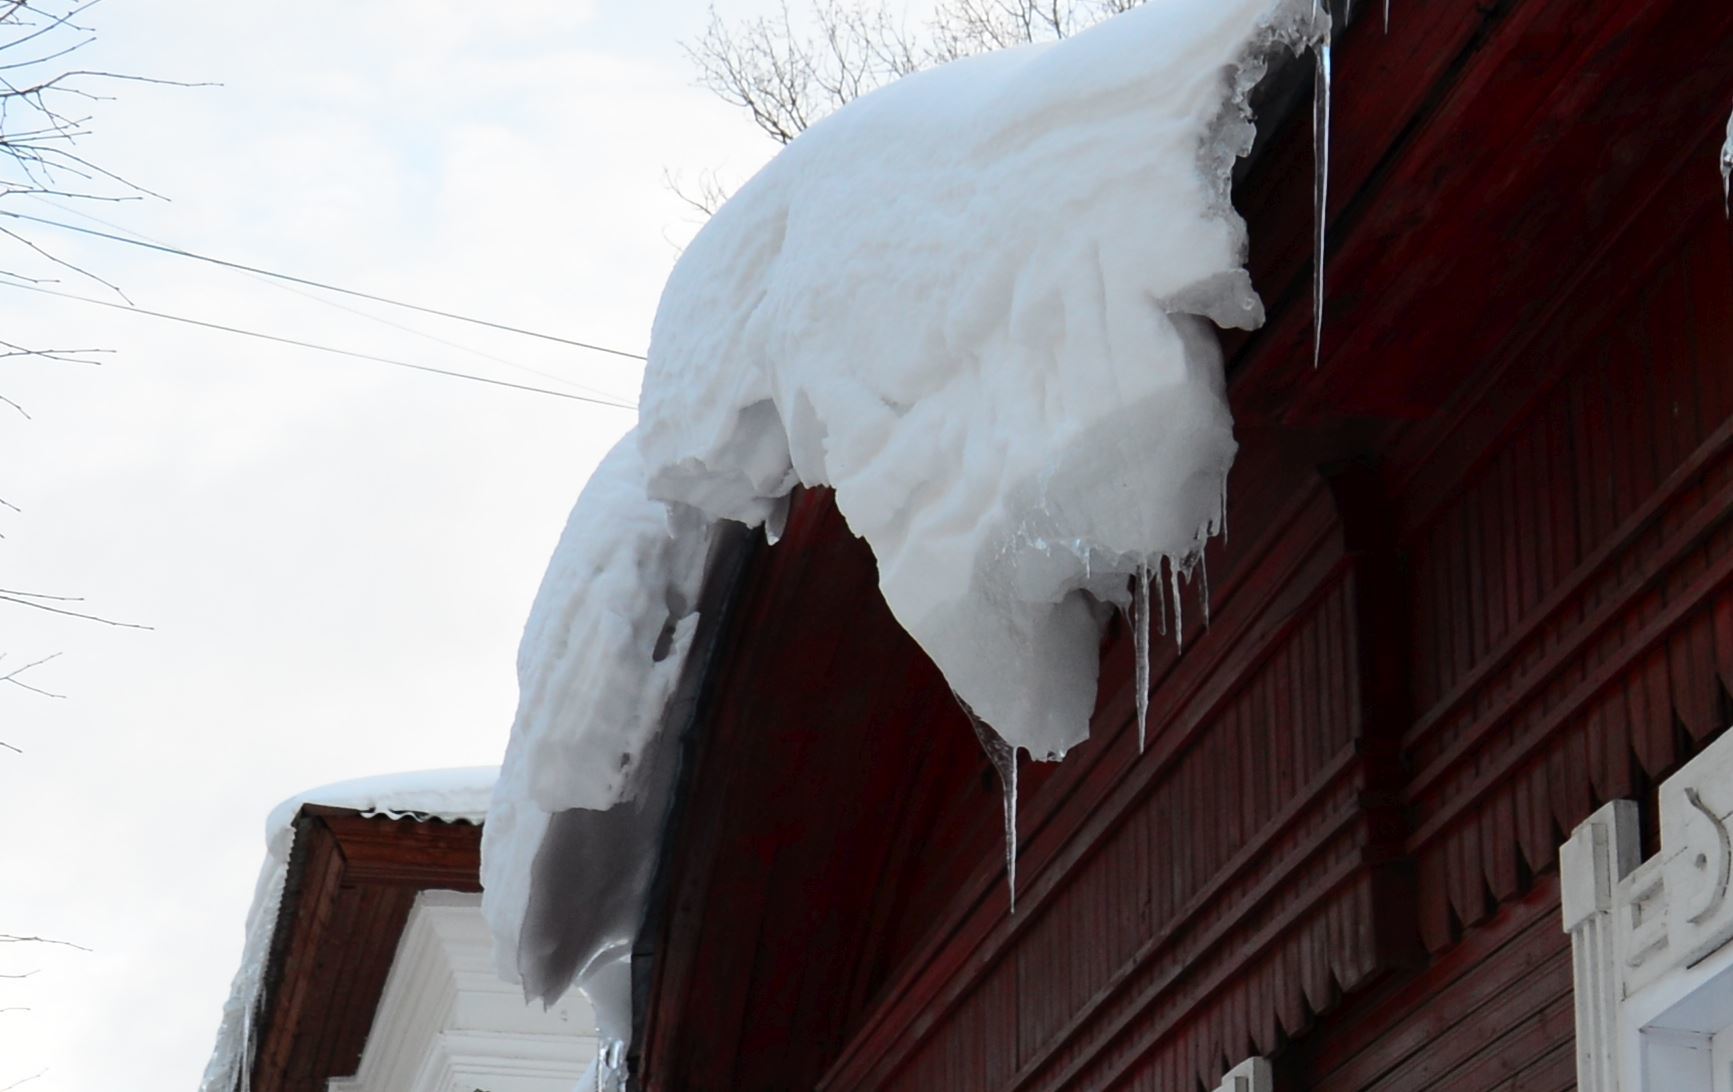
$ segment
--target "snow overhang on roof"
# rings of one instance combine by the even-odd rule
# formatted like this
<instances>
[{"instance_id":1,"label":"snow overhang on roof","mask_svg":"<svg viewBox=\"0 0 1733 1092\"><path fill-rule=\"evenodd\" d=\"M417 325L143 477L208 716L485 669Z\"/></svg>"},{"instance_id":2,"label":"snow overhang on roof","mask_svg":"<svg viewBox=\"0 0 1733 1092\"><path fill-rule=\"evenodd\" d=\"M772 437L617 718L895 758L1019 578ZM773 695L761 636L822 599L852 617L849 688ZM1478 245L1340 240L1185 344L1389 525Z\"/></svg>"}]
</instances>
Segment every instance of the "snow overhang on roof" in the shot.
<instances>
[{"instance_id":1,"label":"snow overhang on roof","mask_svg":"<svg viewBox=\"0 0 1733 1092\"><path fill-rule=\"evenodd\" d=\"M1172 0L1135 9L1070 39L958 61L862 97L798 138L713 216L676 265L657 309L637 428L609 455L581 494L530 616L519 658L521 701L484 839L485 906L506 973L547 999L576 977L617 1039L629 1037L628 1008L592 993L618 993L658 847L672 776L652 777L669 704L705 616L696 606L720 526L764 524L772 541L795 486L830 486L852 530L872 545L886 602L974 715L1015 808L1014 751L1055 759L1085 736L1094 701L1100 632L1112 609L1134 609L1143 632L1197 570L1204 541L1220 531L1227 472L1236 451L1215 327L1255 328L1264 314L1245 268L1247 230L1229 200L1232 168L1256 140L1248 99L1276 53L1315 50L1320 135L1327 133L1330 15L1312 0Z\"/></svg>"}]
</instances>

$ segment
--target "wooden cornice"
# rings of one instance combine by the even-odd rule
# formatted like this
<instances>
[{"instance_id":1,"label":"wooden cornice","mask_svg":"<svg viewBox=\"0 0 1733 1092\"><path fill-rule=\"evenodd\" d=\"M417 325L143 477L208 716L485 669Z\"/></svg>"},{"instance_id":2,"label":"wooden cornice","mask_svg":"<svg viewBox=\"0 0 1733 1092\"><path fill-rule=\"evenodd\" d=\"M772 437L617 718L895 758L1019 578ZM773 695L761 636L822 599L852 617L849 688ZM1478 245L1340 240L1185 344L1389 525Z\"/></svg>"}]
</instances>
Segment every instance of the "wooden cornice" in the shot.
<instances>
[{"instance_id":1,"label":"wooden cornice","mask_svg":"<svg viewBox=\"0 0 1733 1092\"><path fill-rule=\"evenodd\" d=\"M330 1079L355 1073L400 938L417 892L433 889L479 892L480 827L469 823L369 817L348 809L307 805L296 816L294 846L262 991L251 1082L254 1092L324 1092Z\"/></svg>"}]
</instances>

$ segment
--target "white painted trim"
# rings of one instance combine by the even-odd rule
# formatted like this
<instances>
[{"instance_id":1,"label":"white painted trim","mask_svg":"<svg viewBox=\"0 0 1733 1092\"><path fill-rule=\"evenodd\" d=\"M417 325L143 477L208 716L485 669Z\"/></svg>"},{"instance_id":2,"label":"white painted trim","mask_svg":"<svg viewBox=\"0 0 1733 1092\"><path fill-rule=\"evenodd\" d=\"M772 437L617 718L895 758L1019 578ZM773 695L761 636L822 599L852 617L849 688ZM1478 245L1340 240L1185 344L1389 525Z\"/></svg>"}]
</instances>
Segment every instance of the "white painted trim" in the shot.
<instances>
[{"instance_id":1,"label":"white painted trim","mask_svg":"<svg viewBox=\"0 0 1733 1092\"><path fill-rule=\"evenodd\" d=\"M1605 805L1575 830L1560 852L1562 916L1572 942L1575 994L1578 1085L1582 1092L1733 1092L1733 935L1733 739L1731 732L1683 767L1660 787L1661 851L1647 861L1638 861L1638 808L1629 800Z\"/></svg>"},{"instance_id":2,"label":"white painted trim","mask_svg":"<svg viewBox=\"0 0 1733 1092\"><path fill-rule=\"evenodd\" d=\"M1253 1057L1241 1062L1226 1073L1215 1092L1274 1092L1274 1077L1272 1067L1268 1060L1261 1057Z\"/></svg>"},{"instance_id":3,"label":"white painted trim","mask_svg":"<svg viewBox=\"0 0 1733 1092\"><path fill-rule=\"evenodd\" d=\"M525 1002L518 988L501 982L494 973L490 935L480 912L479 895L427 890L418 896L400 940L356 1075L330 1081L329 1092L531 1092L571 1092L597 1052L594 1017L582 995L574 991L548 1010Z\"/></svg>"}]
</instances>

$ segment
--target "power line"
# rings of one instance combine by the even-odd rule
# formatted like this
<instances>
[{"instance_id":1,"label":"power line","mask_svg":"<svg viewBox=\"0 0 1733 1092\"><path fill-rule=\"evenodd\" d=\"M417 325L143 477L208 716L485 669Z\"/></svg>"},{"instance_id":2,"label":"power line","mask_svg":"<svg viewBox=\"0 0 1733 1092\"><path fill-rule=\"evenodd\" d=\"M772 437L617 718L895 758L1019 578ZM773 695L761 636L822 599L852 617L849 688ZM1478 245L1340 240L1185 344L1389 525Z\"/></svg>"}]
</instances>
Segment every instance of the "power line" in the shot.
<instances>
[{"instance_id":1,"label":"power line","mask_svg":"<svg viewBox=\"0 0 1733 1092\"><path fill-rule=\"evenodd\" d=\"M447 339L420 329L402 324L374 313L348 306L321 295L244 270L237 270L243 275L277 290L291 293L324 306L485 359L607 399L614 398L609 392L556 373L537 368ZM99 224L133 238L168 247L163 241L114 223L83 210L64 206L33 193L28 195L40 203L63 213Z\"/></svg>"},{"instance_id":2,"label":"power line","mask_svg":"<svg viewBox=\"0 0 1733 1092\"><path fill-rule=\"evenodd\" d=\"M416 363L188 317L22 283L0 281L0 286L23 290L193 326L277 343L449 377L463 379L485 384L621 409L636 410L635 404L534 386Z\"/></svg>"},{"instance_id":3,"label":"power line","mask_svg":"<svg viewBox=\"0 0 1733 1092\"><path fill-rule=\"evenodd\" d=\"M424 306L202 254L169 245L146 241L13 211L0 211L1 215L212 264L360 298L379 303L612 355L640 361L647 360L644 355L597 344L558 336Z\"/></svg>"}]
</instances>

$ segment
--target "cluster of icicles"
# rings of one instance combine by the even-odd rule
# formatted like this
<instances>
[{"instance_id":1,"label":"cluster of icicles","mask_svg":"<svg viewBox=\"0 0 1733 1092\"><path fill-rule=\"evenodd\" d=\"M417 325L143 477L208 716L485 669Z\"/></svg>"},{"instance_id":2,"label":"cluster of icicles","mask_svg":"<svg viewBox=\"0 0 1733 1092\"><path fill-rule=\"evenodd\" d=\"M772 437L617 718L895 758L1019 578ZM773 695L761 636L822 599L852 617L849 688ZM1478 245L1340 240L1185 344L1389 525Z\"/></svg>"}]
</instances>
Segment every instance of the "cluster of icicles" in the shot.
<instances>
[{"instance_id":1,"label":"cluster of icicles","mask_svg":"<svg viewBox=\"0 0 1733 1092\"><path fill-rule=\"evenodd\" d=\"M1139 755L1145 751L1151 683L1151 632L1168 635L1168 604L1171 597L1173 621L1171 632L1177 647L1183 649L1182 578L1190 578L1194 566L1201 581L1202 614L1207 627L1210 599L1204 553L1201 545L1193 557L1179 562L1159 557L1136 567L1132 606L1126 618L1134 640L1137 732ZM1330 123L1332 92L1332 31L1327 21L1324 31L1309 44L1314 61L1313 124L1314 162L1314 220L1313 247L1314 369L1320 365L1324 314ZM1016 750L958 699L989 761L1000 777L1003 796L1006 876L1010 912L1015 913L1018 834L1018 766ZM1724 173L1733 168L1733 123L1730 119L1729 144L1723 156ZM1225 536L1226 499L1224 494L1218 525ZM1314 0L1313 14L1330 11L1324 0ZM1384 33L1389 31L1389 0L1385 0L1383 11Z\"/></svg>"},{"instance_id":2,"label":"cluster of icicles","mask_svg":"<svg viewBox=\"0 0 1733 1092\"><path fill-rule=\"evenodd\" d=\"M1210 602L1207 566L1201 548L1187 566L1156 559L1154 567L1147 563L1139 564L1135 575L1133 605L1124 617L1134 640L1137 732L1139 755L1145 750L1151 681L1151 653L1152 633L1168 636L1169 595L1172 609L1172 635L1177 648L1183 650L1182 579L1191 579L1191 568L1196 567L1204 625L1208 627ZM1018 789L1017 750L977 716L958 695L952 694L966 715L983 750L1002 782L1006 874L1010 912L1015 913L1016 888ZM1217 525L1225 539L1225 523Z\"/></svg>"}]
</instances>

